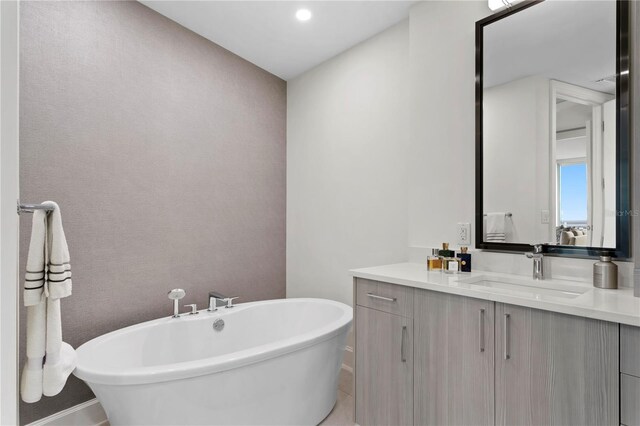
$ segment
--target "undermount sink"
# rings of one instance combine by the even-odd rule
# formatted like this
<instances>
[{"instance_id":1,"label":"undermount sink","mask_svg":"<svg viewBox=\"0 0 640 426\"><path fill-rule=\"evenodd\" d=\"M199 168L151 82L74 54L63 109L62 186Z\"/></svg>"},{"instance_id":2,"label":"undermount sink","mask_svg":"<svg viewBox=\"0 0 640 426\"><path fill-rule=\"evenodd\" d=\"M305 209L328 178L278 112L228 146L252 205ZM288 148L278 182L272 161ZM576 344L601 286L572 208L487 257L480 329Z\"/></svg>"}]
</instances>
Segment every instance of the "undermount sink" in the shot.
<instances>
[{"instance_id":1,"label":"undermount sink","mask_svg":"<svg viewBox=\"0 0 640 426\"><path fill-rule=\"evenodd\" d=\"M556 281L536 281L531 279L490 276L479 276L471 278L460 279L457 284L472 289L484 289L496 293L508 295L521 296L534 298L539 300L568 299L574 299L589 291L590 287L560 283Z\"/></svg>"}]
</instances>

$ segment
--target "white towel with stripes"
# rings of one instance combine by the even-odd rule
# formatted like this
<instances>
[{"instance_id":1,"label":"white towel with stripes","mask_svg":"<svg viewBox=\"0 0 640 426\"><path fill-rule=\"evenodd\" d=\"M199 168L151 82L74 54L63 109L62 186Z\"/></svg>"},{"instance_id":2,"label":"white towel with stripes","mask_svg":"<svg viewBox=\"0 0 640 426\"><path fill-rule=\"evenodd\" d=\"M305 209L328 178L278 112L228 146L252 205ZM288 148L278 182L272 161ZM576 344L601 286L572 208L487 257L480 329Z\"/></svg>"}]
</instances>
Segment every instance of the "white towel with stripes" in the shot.
<instances>
[{"instance_id":1,"label":"white towel with stripes","mask_svg":"<svg viewBox=\"0 0 640 426\"><path fill-rule=\"evenodd\" d=\"M27 346L26 350L27 360L22 373L21 382L21 396L23 401L32 403L40 400L42 395L51 396L59 394L76 364L76 352L70 345L62 341L60 299L71 295L72 287L69 252L62 224L60 210L56 203L52 202L42 203L50 206L54 209L48 214L41 209L33 212L32 232L27 261L23 299L27 310Z\"/></svg>"},{"instance_id":2,"label":"white towel with stripes","mask_svg":"<svg viewBox=\"0 0 640 426\"><path fill-rule=\"evenodd\" d=\"M488 213L486 217L486 242L506 242L506 212L495 212L493 213Z\"/></svg>"}]
</instances>

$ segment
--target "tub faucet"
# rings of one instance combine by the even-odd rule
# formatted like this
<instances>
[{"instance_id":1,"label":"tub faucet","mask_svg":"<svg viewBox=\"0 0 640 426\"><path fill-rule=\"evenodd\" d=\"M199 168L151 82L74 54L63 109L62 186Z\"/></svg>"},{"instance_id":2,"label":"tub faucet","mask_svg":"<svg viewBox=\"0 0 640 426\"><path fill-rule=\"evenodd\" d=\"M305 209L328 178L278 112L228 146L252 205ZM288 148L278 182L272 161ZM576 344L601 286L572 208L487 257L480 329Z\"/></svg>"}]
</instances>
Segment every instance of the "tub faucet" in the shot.
<instances>
[{"instance_id":1,"label":"tub faucet","mask_svg":"<svg viewBox=\"0 0 640 426\"><path fill-rule=\"evenodd\" d=\"M541 244L533 245L533 252L531 253L528 252L524 254L528 258L533 259L533 272L532 276L534 280L544 280L544 274L542 246Z\"/></svg>"},{"instance_id":2,"label":"tub faucet","mask_svg":"<svg viewBox=\"0 0 640 426\"><path fill-rule=\"evenodd\" d=\"M213 312L217 311L218 305L218 301L223 302L223 303L227 300L226 296L214 291L210 291L209 294L208 307L207 311L212 312Z\"/></svg>"}]
</instances>

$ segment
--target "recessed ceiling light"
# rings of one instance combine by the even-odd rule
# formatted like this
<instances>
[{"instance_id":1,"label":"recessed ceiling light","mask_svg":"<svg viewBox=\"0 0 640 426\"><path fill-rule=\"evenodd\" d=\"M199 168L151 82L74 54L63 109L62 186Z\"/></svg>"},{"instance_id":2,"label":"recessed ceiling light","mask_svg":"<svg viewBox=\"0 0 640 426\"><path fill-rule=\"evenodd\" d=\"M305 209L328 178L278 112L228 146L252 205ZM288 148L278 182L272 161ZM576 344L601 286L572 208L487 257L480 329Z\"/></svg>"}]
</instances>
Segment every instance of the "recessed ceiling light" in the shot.
<instances>
[{"instance_id":1,"label":"recessed ceiling light","mask_svg":"<svg viewBox=\"0 0 640 426\"><path fill-rule=\"evenodd\" d=\"M310 20L312 16L311 12L307 9L299 9L296 13L296 18L300 21L306 21Z\"/></svg>"}]
</instances>

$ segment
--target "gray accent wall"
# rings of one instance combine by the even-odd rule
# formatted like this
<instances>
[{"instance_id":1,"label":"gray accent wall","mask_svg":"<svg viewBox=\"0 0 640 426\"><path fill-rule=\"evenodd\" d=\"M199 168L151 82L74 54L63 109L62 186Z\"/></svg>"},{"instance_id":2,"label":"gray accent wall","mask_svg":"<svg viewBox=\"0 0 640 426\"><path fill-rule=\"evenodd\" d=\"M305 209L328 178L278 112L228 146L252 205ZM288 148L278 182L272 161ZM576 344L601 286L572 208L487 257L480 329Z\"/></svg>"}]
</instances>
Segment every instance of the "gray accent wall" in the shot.
<instances>
[{"instance_id":1,"label":"gray accent wall","mask_svg":"<svg viewBox=\"0 0 640 426\"><path fill-rule=\"evenodd\" d=\"M180 286L188 292L182 304L195 303L204 308L209 290L240 297L239 302L285 297L286 82L257 67L136 2L25 2L21 2L20 147L20 200L31 203L52 200L59 203L70 249L73 278L73 296L62 301L63 339L75 347L108 331L171 314L167 291ZM21 404L21 423L26 424L94 397L88 387L72 376L62 394L33 404ZM20 270L24 270L30 233L31 215L21 216ZM21 359L24 355L24 307L21 311Z\"/></svg>"}]
</instances>

